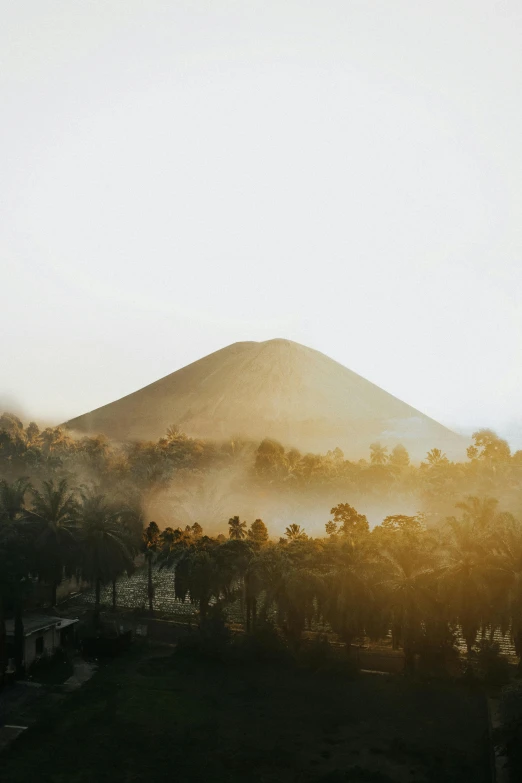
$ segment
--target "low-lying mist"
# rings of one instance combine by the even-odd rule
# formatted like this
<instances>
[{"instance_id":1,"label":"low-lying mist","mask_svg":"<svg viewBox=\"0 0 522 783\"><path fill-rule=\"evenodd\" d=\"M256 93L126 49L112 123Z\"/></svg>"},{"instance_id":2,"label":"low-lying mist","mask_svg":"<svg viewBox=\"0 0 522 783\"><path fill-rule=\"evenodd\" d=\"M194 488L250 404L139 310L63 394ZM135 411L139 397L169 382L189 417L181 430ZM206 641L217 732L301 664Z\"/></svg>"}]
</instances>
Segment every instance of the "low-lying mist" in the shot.
<instances>
[{"instance_id":1,"label":"low-lying mist","mask_svg":"<svg viewBox=\"0 0 522 783\"><path fill-rule=\"evenodd\" d=\"M261 517L273 538L283 535L288 524L297 523L311 536L322 536L332 508L341 503L349 503L368 518L371 528L381 523L385 517L397 514L422 515L428 525L435 525L455 513L455 505L470 496L495 497L503 508L517 515L522 510L522 452L511 453L508 444L489 429L475 432L465 462L452 462L438 448L431 449L420 464L413 464L406 448L400 444L390 448L383 443L372 443L358 461L348 460L339 448L324 454L302 453L269 438L257 443L236 437L220 442L191 438L174 425L158 441L115 443L102 435L80 436L62 427L40 429L34 422L24 425L16 415L4 413L0 418L0 478L28 478L35 487L47 478L66 478L73 489L91 487L104 494L108 500L140 512L144 523L153 519L162 528L200 524L208 534L227 533L228 520L236 515L249 523Z\"/></svg>"},{"instance_id":2,"label":"low-lying mist","mask_svg":"<svg viewBox=\"0 0 522 783\"><path fill-rule=\"evenodd\" d=\"M417 500L410 498L387 498L377 499L365 494L350 492L348 499L338 488L286 487L263 486L252 480L250 465L239 465L228 468L211 470L206 474L189 477L174 477L168 487L154 492L144 503L145 518L155 520L162 529L168 526L183 527L198 522L209 535L227 534L228 519L236 515L250 523L257 518L263 518L271 537L276 538L282 535L289 524L298 523L312 536L324 535L325 523L330 519L330 510L340 502L347 500L366 516L371 527L380 524L386 516L396 514L413 515L423 512Z\"/></svg>"}]
</instances>

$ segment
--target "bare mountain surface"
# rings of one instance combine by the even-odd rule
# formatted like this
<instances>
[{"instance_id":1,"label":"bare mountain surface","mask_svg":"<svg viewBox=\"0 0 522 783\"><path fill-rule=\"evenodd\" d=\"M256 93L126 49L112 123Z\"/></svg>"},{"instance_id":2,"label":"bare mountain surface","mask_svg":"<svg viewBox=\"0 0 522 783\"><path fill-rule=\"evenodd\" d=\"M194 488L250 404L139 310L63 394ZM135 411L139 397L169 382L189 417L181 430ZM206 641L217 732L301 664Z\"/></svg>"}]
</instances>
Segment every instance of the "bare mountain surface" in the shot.
<instances>
[{"instance_id":1,"label":"bare mountain surface","mask_svg":"<svg viewBox=\"0 0 522 783\"><path fill-rule=\"evenodd\" d=\"M463 438L320 352L288 340L276 339L263 342L239 342L213 353L125 397L67 422L69 428L78 432L103 433L117 441L156 440L164 435L169 426L176 423L188 435L212 439L221 439L237 436L258 440L269 437L305 451L324 452L338 446L351 458L367 457L370 444L377 440L390 447L402 442L414 458L421 458L433 447L441 448L452 458L464 457L466 443Z\"/></svg>"}]
</instances>

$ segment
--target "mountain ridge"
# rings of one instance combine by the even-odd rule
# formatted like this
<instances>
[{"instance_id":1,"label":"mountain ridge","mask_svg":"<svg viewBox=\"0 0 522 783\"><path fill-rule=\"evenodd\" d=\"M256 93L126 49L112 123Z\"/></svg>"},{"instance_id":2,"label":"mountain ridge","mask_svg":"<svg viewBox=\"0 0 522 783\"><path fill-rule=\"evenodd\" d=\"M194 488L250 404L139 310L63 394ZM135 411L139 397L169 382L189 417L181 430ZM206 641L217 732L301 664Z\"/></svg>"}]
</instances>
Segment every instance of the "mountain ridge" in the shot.
<instances>
[{"instance_id":1,"label":"mountain ridge","mask_svg":"<svg viewBox=\"0 0 522 783\"><path fill-rule=\"evenodd\" d=\"M378 440L391 447L401 441L415 458L420 458L432 447L442 448L450 457L465 456L465 439L386 391L319 351L282 338L262 342L248 341L237 342L213 352L154 382L115 401L66 422L66 427L80 432L103 433L116 440L156 440L164 434L168 426L177 423L188 435L213 439L241 436L258 440L268 436L303 450L323 452L338 445L350 457L366 457L370 443Z\"/></svg>"}]
</instances>

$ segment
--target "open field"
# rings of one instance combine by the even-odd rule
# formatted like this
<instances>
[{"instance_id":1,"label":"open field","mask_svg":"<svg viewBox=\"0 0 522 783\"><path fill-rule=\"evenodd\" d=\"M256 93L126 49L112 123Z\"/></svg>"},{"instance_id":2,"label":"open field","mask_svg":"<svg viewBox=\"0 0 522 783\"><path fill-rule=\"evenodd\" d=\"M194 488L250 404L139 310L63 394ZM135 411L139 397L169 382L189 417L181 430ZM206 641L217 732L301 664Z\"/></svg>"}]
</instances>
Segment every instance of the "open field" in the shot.
<instances>
[{"instance_id":1,"label":"open field","mask_svg":"<svg viewBox=\"0 0 522 783\"><path fill-rule=\"evenodd\" d=\"M376 783L449 783L453 781L483 783L490 781L485 704L482 693L451 685L407 683L403 678L365 675L351 682L338 675L319 675L290 668L237 664L202 663L173 656L168 648L152 648L144 643L136 645L125 657L106 664L82 690L50 706L42 721L24 734L2 758L2 783L26 783L34 778L35 770L43 783L134 783L138 781L190 781L281 783L323 781L372 781Z\"/></svg>"}]
</instances>

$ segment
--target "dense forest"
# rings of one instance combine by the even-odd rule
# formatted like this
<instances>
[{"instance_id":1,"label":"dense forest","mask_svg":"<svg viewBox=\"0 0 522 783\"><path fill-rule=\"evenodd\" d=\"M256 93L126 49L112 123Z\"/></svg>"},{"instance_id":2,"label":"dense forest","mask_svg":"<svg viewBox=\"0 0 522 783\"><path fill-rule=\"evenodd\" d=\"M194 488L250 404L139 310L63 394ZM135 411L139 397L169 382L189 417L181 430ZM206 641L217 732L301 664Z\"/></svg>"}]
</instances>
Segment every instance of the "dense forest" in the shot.
<instances>
[{"instance_id":1,"label":"dense forest","mask_svg":"<svg viewBox=\"0 0 522 783\"><path fill-rule=\"evenodd\" d=\"M135 443L116 447L101 437L76 439L59 427L40 431L34 423L24 427L15 416L5 414L0 420L0 655L3 670L7 657L3 618L7 612L15 615L15 633L23 634L23 614L41 584L48 587L48 603L55 605L57 586L73 573L93 585L95 592L95 619L99 617L101 585L113 583L113 602L117 605L117 578L133 570L140 552L149 569L149 608L153 609L152 566L173 569L175 597L195 603L202 621L239 599L244 609L246 631L274 622L291 646L298 647L305 631L313 626L335 634L349 652L355 638L385 638L391 629L393 646L403 648L406 668L412 670L419 655L433 666L445 666L455 655L455 638L459 628L470 659L478 638L487 647L496 628L511 636L518 656L522 656L522 526L518 518L521 453L511 456L508 445L489 430L476 433L465 464L453 464L434 448L419 467L411 465L405 448L397 446L390 453L377 443L370 447L370 459L348 463L339 451L323 455L301 455L267 439L256 447L235 441L215 444L192 440L173 428L157 443ZM251 482L284 494L288 486L333 486L341 502L333 506L319 536L309 535L299 520L286 526L283 536L270 538L266 524L259 517L249 525L236 514L223 521L221 532L207 531L198 521L183 525L178 518L162 529L145 515L144 498L167 485L178 475L197 473L243 461ZM349 502L360 488L383 495L417 493L440 509L436 521L427 513L389 515L371 530L367 517ZM440 510L447 505L453 512L443 517Z\"/></svg>"},{"instance_id":2,"label":"dense forest","mask_svg":"<svg viewBox=\"0 0 522 783\"><path fill-rule=\"evenodd\" d=\"M265 516L270 532L275 535L290 522L304 523L315 532L322 530L329 508L344 499L367 509L377 508L370 521L374 525L390 513L423 513L429 527L455 514L455 505L470 496L493 497L515 514L522 508L522 451L511 454L508 443L488 429L475 432L466 462L451 462L437 447L430 450L421 464L412 464L407 449L400 444L390 449L378 443L369 444L368 453L356 461L347 460L339 448L324 454L304 454L270 439L255 443L236 438L220 443L190 438L173 425L158 442L113 443L103 436L78 438L61 426L42 430L33 422L26 426L13 414L4 414L0 419L0 477L10 480L29 476L34 484L50 478L66 478L74 485L94 486L103 494L137 508L164 526L200 523L213 533L222 532L227 518L238 511L251 516ZM272 520L283 507L289 510L278 530Z\"/></svg>"}]
</instances>

